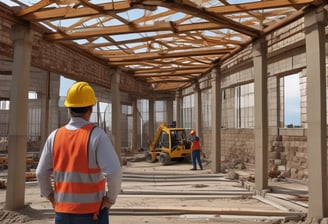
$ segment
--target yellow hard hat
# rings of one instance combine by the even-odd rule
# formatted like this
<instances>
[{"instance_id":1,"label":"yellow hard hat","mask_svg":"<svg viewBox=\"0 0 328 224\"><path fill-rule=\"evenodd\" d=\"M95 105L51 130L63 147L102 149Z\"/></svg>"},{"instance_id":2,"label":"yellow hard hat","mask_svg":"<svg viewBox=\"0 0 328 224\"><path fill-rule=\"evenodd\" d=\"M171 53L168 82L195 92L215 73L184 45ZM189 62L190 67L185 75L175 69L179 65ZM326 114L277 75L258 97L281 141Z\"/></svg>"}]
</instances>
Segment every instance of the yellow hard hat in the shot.
<instances>
[{"instance_id":1,"label":"yellow hard hat","mask_svg":"<svg viewBox=\"0 0 328 224\"><path fill-rule=\"evenodd\" d=\"M196 135L196 131L195 130L191 130L190 133L190 135Z\"/></svg>"},{"instance_id":2,"label":"yellow hard hat","mask_svg":"<svg viewBox=\"0 0 328 224\"><path fill-rule=\"evenodd\" d=\"M94 90L93 89L87 82L75 82L69 89L67 93L66 99L64 103L65 107L84 107L91 106L95 105L97 101Z\"/></svg>"}]
</instances>

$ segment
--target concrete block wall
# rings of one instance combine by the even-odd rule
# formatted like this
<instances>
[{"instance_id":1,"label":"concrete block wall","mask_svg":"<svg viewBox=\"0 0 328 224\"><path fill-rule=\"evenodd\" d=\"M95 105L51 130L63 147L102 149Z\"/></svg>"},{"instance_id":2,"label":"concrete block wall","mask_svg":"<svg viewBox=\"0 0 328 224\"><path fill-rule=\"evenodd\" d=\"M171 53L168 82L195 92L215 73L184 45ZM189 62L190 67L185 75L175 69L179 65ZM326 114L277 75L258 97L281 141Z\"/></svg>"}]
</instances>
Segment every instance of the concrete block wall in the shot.
<instances>
[{"instance_id":1,"label":"concrete block wall","mask_svg":"<svg viewBox=\"0 0 328 224\"><path fill-rule=\"evenodd\" d=\"M202 134L201 141L202 152L206 155L207 158L211 158L212 154L211 155L212 143L212 134L211 129L207 128L206 128L202 130Z\"/></svg>"},{"instance_id":2,"label":"concrete block wall","mask_svg":"<svg viewBox=\"0 0 328 224\"><path fill-rule=\"evenodd\" d=\"M308 181L308 165L307 160L308 156L307 151L307 146L306 129L301 128L294 129L279 129L279 136L271 136L271 148L269 154L269 168L277 167L283 177L300 180L306 182Z\"/></svg>"},{"instance_id":3,"label":"concrete block wall","mask_svg":"<svg viewBox=\"0 0 328 224\"><path fill-rule=\"evenodd\" d=\"M301 18L296 21L286 26L275 31L268 35L267 34L268 46L268 53L279 50L282 48L284 48L304 39L304 18Z\"/></svg>"},{"instance_id":4,"label":"concrete block wall","mask_svg":"<svg viewBox=\"0 0 328 224\"><path fill-rule=\"evenodd\" d=\"M0 40L0 55L1 57L12 58L13 54L13 50L12 45L13 43L11 39L11 32L12 22L8 20L4 19L0 19L0 33L1 31ZM5 10L6 9L0 8L0 14L5 15L7 14L7 11Z\"/></svg>"},{"instance_id":5,"label":"concrete block wall","mask_svg":"<svg viewBox=\"0 0 328 224\"><path fill-rule=\"evenodd\" d=\"M221 129L221 145L222 149L221 158L222 161L234 161L239 160L245 163L255 164L255 156L254 129L236 129L231 128L227 129Z\"/></svg>"},{"instance_id":6,"label":"concrete block wall","mask_svg":"<svg viewBox=\"0 0 328 224\"><path fill-rule=\"evenodd\" d=\"M295 129L294 128L290 129L281 128L279 131L279 135L273 135L269 136L268 160L269 164L269 171L276 167L281 171L281 176L288 178L304 181L306 183L308 180L308 164L307 160L308 156L307 146L306 129L301 128ZM236 162L244 163L254 165L255 163L255 151L254 129L230 129L221 129L221 161ZM212 137L210 128L203 131L202 145L204 154L206 154L207 158L211 158L211 149L212 145L211 142Z\"/></svg>"},{"instance_id":7,"label":"concrete block wall","mask_svg":"<svg viewBox=\"0 0 328 224\"><path fill-rule=\"evenodd\" d=\"M234 88L226 88L228 89L224 89L222 93L223 94L222 109L222 122L221 126L225 128L232 127L234 126L234 94L235 96Z\"/></svg>"},{"instance_id":8,"label":"concrete block wall","mask_svg":"<svg viewBox=\"0 0 328 224\"><path fill-rule=\"evenodd\" d=\"M242 163L247 163L254 164L255 160L254 141L254 129L227 129L223 128L225 129L221 129L221 161L239 161ZM212 134L211 129L203 129L203 135L201 141L202 149L208 159L212 158L211 148L212 150Z\"/></svg>"}]
</instances>

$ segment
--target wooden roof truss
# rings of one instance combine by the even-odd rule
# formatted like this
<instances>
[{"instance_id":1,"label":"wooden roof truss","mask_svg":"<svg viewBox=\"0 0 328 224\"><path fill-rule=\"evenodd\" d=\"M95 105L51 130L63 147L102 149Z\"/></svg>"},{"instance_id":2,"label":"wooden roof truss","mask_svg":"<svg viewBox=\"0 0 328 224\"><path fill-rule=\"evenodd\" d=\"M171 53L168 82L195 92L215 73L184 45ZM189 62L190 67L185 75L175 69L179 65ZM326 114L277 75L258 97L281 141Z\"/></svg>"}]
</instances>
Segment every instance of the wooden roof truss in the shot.
<instances>
[{"instance_id":1,"label":"wooden roof truss","mask_svg":"<svg viewBox=\"0 0 328 224\"><path fill-rule=\"evenodd\" d=\"M44 39L71 44L100 59L105 61L108 65L129 71L136 79L146 81L156 90L175 90L189 85L212 69L220 61L224 60L256 39L289 22L298 15L302 15L305 8L314 5L322 4L323 1L313 0L266 0L260 1L204 0L41 0L33 4L27 4L25 0L14 0L20 3L23 8L17 12L17 16L34 23L39 23L47 27L50 31L44 34ZM235 2L245 2L237 4Z\"/></svg>"}]
</instances>

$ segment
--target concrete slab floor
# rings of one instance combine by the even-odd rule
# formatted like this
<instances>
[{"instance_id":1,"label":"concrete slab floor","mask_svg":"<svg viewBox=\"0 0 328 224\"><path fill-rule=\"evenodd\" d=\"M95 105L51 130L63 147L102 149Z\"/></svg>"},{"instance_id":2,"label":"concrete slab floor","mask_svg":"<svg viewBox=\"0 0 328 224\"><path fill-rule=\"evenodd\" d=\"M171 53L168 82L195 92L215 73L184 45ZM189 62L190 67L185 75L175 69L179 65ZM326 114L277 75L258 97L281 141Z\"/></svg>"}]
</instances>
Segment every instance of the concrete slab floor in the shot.
<instances>
[{"instance_id":1,"label":"concrete slab floor","mask_svg":"<svg viewBox=\"0 0 328 224\"><path fill-rule=\"evenodd\" d=\"M230 180L225 178L226 174L212 174L208 168L203 170L191 171L191 165L180 163L164 166L162 166L158 163L148 163L141 161L136 162L130 161L123 167L124 176L122 186L122 191L117 200L110 213L110 223L128 224L163 223L187 224L194 223L201 224L206 223L210 224L219 223L225 224L232 223L248 224L253 223L281 223L287 220L299 220L302 213L297 212L293 213L272 203L268 203L264 200L259 200L254 194L243 187L241 182L237 180ZM24 209L18 211L12 212L0 209L0 223L20 223L37 224L54 223L54 213L50 204L45 199L40 197L37 182L31 182L26 185L26 197L25 201L27 205ZM274 185L283 189L287 187L298 189L303 189L304 186L300 186L296 183L289 184L286 182L280 183L275 181ZM4 208L5 190L0 190L0 208ZM247 171L244 170L240 173L247 176Z\"/></svg>"}]
</instances>

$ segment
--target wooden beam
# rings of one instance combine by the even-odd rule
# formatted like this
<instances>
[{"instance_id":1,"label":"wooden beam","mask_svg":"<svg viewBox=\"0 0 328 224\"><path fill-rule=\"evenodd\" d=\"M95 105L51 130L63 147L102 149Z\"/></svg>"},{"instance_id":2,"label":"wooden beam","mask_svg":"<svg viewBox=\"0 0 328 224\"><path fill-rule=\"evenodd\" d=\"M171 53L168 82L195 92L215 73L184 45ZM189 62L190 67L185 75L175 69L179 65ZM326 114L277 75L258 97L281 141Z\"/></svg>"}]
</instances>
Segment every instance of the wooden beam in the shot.
<instances>
[{"instance_id":1,"label":"wooden beam","mask_svg":"<svg viewBox=\"0 0 328 224\"><path fill-rule=\"evenodd\" d=\"M150 83L155 83L153 84L158 83L189 83L191 80L190 79L180 80L173 79L169 77L165 77L167 78L159 79L150 79L152 80L147 79L147 82Z\"/></svg>"},{"instance_id":2,"label":"wooden beam","mask_svg":"<svg viewBox=\"0 0 328 224\"><path fill-rule=\"evenodd\" d=\"M294 1L288 0L275 0L273 1L264 1L248 3L240 4L234 4L222 6L211 7L207 9L210 12L222 14L229 14L247 12L254 10L261 10L286 7L302 6L307 5L315 1L313 0L292 0Z\"/></svg>"},{"instance_id":3,"label":"wooden beam","mask_svg":"<svg viewBox=\"0 0 328 224\"><path fill-rule=\"evenodd\" d=\"M27 8L17 12L16 15L19 16L23 16L27 14L33 13L33 12L45 7L53 3L53 1L51 0L42 0L33 5Z\"/></svg>"},{"instance_id":4,"label":"wooden beam","mask_svg":"<svg viewBox=\"0 0 328 224\"><path fill-rule=\"evenodd\" d=\"M259 216L295 216L300 218L304 216L304 214L300 212L293 212L277 210L272 209L268 210L262 209L257 209L235 208L215 208L193 207L176 207L173 206L169 207L159 207L155 208L149 207L128 207L130 208L122 207L114 207L111 212L121 212L123 211L132 213L137 212L173 212L176 214L206 214L227 215L236 215Z\"/></svg>"},{"instance_id":5,"label":"wooden beam","mask_svg":"<svg viewBox=\"0 0 328 224\"><path fill-rule=\"evenodd\" d=\"M150 73L146 72L142 73L137 73L133 76L136 77L144 78L157 77L155 78L162 77L169 77L167 76L178 77L186 75L197 74L199 74L204 73L208 71L208 69L200 69L188 70L181 68L181 69L174 71L167 71L164 69L160 72L154 72Z\"/></svg>"},{"instance_id":6,"label":"wooden beam","mask_svg":"<svg viewBox=\"0 0 328 224\"><path fill-rule=\"evenodd\" d=\"M192 57L208 55L215 55L219 57L223 55L223 54L227 54L231 52L233 49L214 49L209 50L195 50L191 51L175 52L167 52L147 53L142 53L131 55L111 56L108 60L109 64L111 62L134 61L151 60L157 59L170 58L189 57ZM99 52L99 54L95 53L93 54L97 55L101 55L104 56L104 52Z\"/></svg>"},{"instance_id":7,"label":"wooden beam","mask_svg":"<svg viewBox=\"0 0 328 224\"><path fill-rule=\"evenodd\" d=\"M102 13L107 12L114 12L116 13L130 9L131 9L130 3L126 1L122 2L118 2L102 4L96 5L98 9L87 7L83 7L73 8L69 6L65 7L55 8L44 8L40 10L42 7L48 6L44 4L51 0L44 0L28 8L22 10L16 13L17 15L22 17L27 20L32 21L48 20L61 19L65 18L66 19L78 18L90 16L99 15L99 9L102 8Z\"/></svg>"},{"instance_id":8,"label":"wooden beam","mask_svg":"<svg viewBox=\"0 0 328 224\"><path fill-rule=\"evenodd\" d=\"M180 0L163 1L149 0L145 0L142 4L149 5L157 5L172 9L172 10L185 13L193 16L196 17L204 19L212 23L219 24L220 26L224 26L231 29L244 34L253 38L257 38L261 35L261 31L257 29L243 25L222 15L210 12L205 8L197 8L187 4L181 2L184 2Z\"/></svg>"},{"instance_id":9,"label":"wooden beam","mask_svg":"<svg viewBox=\"0 0 328 224\"><path fill-rule=\"evenodd\" d=\"M90 29L86 28L79 30L75 32L66 33L60 32L45 34L44 37L47 40L55 41L58 40L65 40L84 39L96 36L110 35L119 34L127 34L149 32L171 31L172 33L177 32L185 32L197 30L210 30L215 29L226 28L216 24L210 23L189 24L185 25L181 25L172 29L172 23L168 22L160 22L153 25L145 26L138 26L133 24L129 25L124 25L111 27L91 28Z\"/></svg>"},{"instance_id":10,"label":"wooden beam","mask_svg":"<svg viewBox=\"0 0 328 224\"><path fill-rule=\"evenodd\" d=\"M134 75L135 73L135 76L139 75L146 76L152 76L148 74L155 73L160 73L164 71L165 72L175 72L181 69L186 72L188 71L192 73L196 70L200 70L203 71L208 69L208 66L184 66L186 67L177 68L173 67L167 68L143 69L136 69Z\"/></svg>"}]
</instances>

